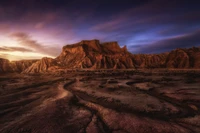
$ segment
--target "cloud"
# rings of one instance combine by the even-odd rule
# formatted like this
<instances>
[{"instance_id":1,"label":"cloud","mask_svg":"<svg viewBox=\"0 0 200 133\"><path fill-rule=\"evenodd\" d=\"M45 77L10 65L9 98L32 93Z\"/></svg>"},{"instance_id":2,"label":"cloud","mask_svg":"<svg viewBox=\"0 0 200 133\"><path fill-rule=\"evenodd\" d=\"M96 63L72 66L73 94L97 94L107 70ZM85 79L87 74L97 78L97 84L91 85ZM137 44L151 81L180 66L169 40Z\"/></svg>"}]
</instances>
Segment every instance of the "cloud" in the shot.
<instances>
[{"instance_id":1,"label":"cloud","mask_svg":"<svg viewBox=\"0 0 200 133\"><path fill-rule=\"evenodd\" d=\"M4 33L8 33L10 30L11 29L10 25L9 25L5 23L0 23L0 32Z\"/></svg>"},{"instance_id":2,"label":"cloud","mask_svg":"<svg viewBox=\"0 0 200 133\"><path fill-rule=\"evenodd\" d=\"M140 46L142 47L137 47L131 46L130 51L134 53L157 53L170 51L170 50L178 48L187 48L195 46L200 46L200 30L198 30L191 33L179 36L176 36L171 38L165 39L149 44L144 44Z\"/></svg>"},{"instance_id":3,"label":"cloud","mask_svg":"<svg viewBox=\"0 0 200 133\"><path fill-rule=\"evenodd\" d=\"M37 56L31 56L17 55L13 55L11 52L10 54L6 53L0 53L0 58L2 58L7 59L11 61L24 60L28 60L41 59L41 57Z\"/></svg>"},{"instance_id":4,"label":"cloud","mask_svg":"<svg viewBox=\"0 0 200 133\"><path fill-rule=\"evenodd\" d=\"M185 2L185 0L181 1L157 0L126 0L122 2L112 1L99 1L85 0L87 1L75 0L71 1L61 0L56 1L54 0L43 1L33 0L21 0L20 2L16 0L10 0L8 1L0 1L0 31L3 35L12 33L14 31L22 31L22 33L15 33L11 36L17 40L21 46L26 47L35 51L53 56L58 55L61 49L56 47L55 43L60 45L67 43L73 43L80 40L96 38L102 41L108 41L113 40L117 41L122 45L138 45L137 50L142 52L142 46L144 49L154 41L157 41L164 38L189 33L198 28L200 21L200 14L198 5L196 1L192 2ZM46 42L53 47L44 46ZM144 48L143 46L144 41L148 42ZM31 33L31 36L27 33Z\"/></svg>"},{"instance_id":5,"label":"cloud","mask_svg":"<svg viewBox=\"0 0 200 133\"><path fill-rule=\"evenodd\" d=\"M58 56L58 55L60 51L60 49L56 47L44 46L45 45L40 43L36 40L33 40L30 35L27 34L23 32L19 32L11 34L11 37L17 40L21 46L27 47L28 48L33 49L37 52L43 54L44 54L55 57Z\"/></svg>"},{"instance_id":6,"label":"cloud","mask_svg":"<svg viewBox=\"0 0 200 133\"><path fill-rule=\"evenodd\" d=\"M60 15L60 13L51 11L46 12L34 11L35 12L31 11L27 11L29 12L24 13L18 20L23 23L36 24L36 25L40 23L43 23L43 25L49 23L50 23L58 19Z\"/></svg>"},{"instance_id":7,"label":"cloud","mask_svg":"<svg viewBox=\"0 0 200 133\"><path fill-rule=\"evenodd\" d=\"M0 51L3 52L13 52L17 51L22 52L33 52L33 50L21 47L12 47L2 46L4 47L0 47Z\"/></svg>"},{"instance_id":8,"label":"cloud","mask_svg":"<svg viewBox=\"0 0 200 133\"><path fill-rule=\"evenodd\" d=\"M199 24L200 20L200 12L195 10L188 10L188 4L190 4L186 2L172 1L167 1L154 0L147 2L135 7L130 8L121 12L117 14L115 14L101 22L91 27L91 30L94 31L108 33L119 32L123 34L129 34L130 32L126 33L128 32L122 33L121 31L125 29L132 29L132 33L134 33L134 29L138 30L139 28L142 30L146 28L146 30L150 30L157 27L162 26L165 28L164 26L178 26L182 25L185 27L192 27L194 26L190 25L194 23ZM192 6L193 6L197 3L195 2L194 2Z\"/></svg>"},{"instance_id":9,"label":"cloud","mask_svg":"<svg viewBox=\"0 0 200 133\"><path fill-rule=\"evenodd\" d=\"M45 27L45 22L40 22L36 24L35 27L37 29L41 29Z\"/></svg>"}]
</instances>

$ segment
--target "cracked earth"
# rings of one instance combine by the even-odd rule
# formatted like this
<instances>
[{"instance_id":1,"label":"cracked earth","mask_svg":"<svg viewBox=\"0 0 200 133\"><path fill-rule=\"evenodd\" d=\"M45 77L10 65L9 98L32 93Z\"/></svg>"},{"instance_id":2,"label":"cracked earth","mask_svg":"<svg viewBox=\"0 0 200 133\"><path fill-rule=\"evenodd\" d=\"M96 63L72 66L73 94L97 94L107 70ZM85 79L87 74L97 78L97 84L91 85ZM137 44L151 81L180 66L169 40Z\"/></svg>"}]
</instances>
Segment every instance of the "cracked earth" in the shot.
<instances>
[{"instance_id":1,"label":"cracked earth","mask_svg":"<svg viewBox=\"0 0 200 133\"><path fill-rule=\"evenodd\" d=\"M10 74L0 76L0 132L3 133L76 133L151 133L200 133L200 72L192 70L161 70L157 71L149 70L125 70L115 71L111 70L105 71L85 71L57 74L32 75Z\"/></svg>"}]
</instances>

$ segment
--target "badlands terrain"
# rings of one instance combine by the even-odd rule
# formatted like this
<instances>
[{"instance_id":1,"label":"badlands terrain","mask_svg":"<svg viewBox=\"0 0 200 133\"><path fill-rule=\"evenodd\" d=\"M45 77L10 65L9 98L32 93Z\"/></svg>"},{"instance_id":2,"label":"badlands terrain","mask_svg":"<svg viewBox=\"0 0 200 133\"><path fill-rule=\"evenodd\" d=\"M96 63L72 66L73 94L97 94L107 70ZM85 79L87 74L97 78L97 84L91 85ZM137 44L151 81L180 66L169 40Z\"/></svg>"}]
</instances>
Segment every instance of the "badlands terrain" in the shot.
<instances>
[{"instance_id":1,"label":"badlands terrain","mask_svg":"<svg viewBox=\"0 0 200 133\"><path fill-rule=\"evenodd\" d=\"M187 49L177 49L167 53L146 55L142 54L135 55L128 52L127 47L120 48L117 42L101 43L97 40L91 40L89 41L82 41L76 44L68 45L64 46L60 55L54 59L46 57L40 60L10 61L4 59L0 59L0 133L200 133L200 48L195 47Z\"/></svg>"},{"instance_id":2,"label":"badlands terrain","mask_svg":"<svg viewBox=\"0 0 200 133\"><path fill-rule=\"evenodd\" d=\"M69 71L66 73L58 75L46 74L25 75L21 74L8 74L0 76L0 83L1 87L0 92L0 133L6 133L74 133L95 133L102 132L125 133L129 132L142 133L196 133L200 132L200 81L200 71L194 70L121 70L103 70L91 71Z\"/></svg>"}]
</instances>

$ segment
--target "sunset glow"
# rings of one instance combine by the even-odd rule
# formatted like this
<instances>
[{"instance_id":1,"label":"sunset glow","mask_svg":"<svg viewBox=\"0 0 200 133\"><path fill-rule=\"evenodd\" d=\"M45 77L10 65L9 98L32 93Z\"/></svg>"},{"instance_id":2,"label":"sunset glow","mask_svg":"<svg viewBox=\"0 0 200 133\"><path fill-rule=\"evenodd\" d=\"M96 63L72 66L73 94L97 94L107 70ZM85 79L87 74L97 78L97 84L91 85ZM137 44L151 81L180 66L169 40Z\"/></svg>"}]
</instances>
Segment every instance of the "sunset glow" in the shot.
<instances>
[{"instance_id":1,"label":"sunset glow","mask_svg":"<svg viewBox=\"0 0 200 133\"><path fill-rule=\"evenodd\" d=\"M57 57L61 51L63 46L84 40L98 39L103 42L112 41L118 41L121 46L127 45L128 50L133 53L159 53L168 51L178 47L185 48L193 46L200 46L200 17L199 4L197 1L189 2L187 0L183 1L149 0L135 0L137 1L126 0L121 3L116 1L112 2L113 1L95 1L88 0L84 1L67 1L61 0L57 1L51 0L47 2L33 0L29 1L25 0L18 1L12 0L0 2L0 57L13 60L24 59L40 58L43 56ZM20 47L15 50L6 51L5 47ZM21 47L24 51L19 51ZM21 52L23 52L23 56L21 56Z\"/></svg>"}]
</instances>

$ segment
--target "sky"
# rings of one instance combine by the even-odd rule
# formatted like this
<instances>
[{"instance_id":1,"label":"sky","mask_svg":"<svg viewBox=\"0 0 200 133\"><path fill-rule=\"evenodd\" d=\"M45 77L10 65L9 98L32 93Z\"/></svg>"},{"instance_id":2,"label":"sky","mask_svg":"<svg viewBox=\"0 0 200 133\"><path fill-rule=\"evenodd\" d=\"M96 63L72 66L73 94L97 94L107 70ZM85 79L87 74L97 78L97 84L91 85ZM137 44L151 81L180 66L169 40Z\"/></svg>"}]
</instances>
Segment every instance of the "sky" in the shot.
<instances>
[{"instance_id":1,"label":"sky","mask_svg":"<svg viewBox=\"0 0 200 133\"><path fill-rule=\"evenodd\" d=\"M118 41L119 45L122 46L127 45L128 51L134 54L142 53L146 54L166 52L178 48L187 48L195 46L200 47L200 2L197 0L118 0L0 0L0 58L5 58L11 60L34 59L39 59L46 56L54 58L59 55L64 45L71 44L84 40L88 40L97 39L101 42Z\"/></svg>"}]
</instances>

